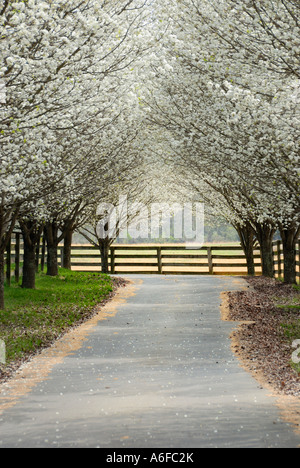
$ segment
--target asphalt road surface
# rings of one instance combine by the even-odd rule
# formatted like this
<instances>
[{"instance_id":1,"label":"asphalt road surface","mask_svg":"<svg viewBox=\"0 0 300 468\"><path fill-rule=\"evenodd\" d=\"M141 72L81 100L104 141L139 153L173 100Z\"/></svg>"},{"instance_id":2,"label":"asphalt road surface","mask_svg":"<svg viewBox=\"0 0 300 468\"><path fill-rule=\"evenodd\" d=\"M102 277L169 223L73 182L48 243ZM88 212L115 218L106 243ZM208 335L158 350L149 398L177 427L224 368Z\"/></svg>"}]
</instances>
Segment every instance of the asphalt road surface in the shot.
<instances>
[{"instance_id":1,"label":"asphalt road surface","mask_svg":"<svg viewBox=\"0 0 300 468\"><path fill-rule=\"evenodd\" d=\"M220 321L220 292L246 287L242 279L221 277L177 276L135 276L130 278L135 284L120 293L113 303L100 312L98 318L72 332L52 349L44 352L23 368L14 381L0 387L0 447L165 448L248 447L252 448L279 447L298 447L300 438L283 418L275 400L242 368L230 348L230 334L237 324Z\"/></svg>"}]
</instances>

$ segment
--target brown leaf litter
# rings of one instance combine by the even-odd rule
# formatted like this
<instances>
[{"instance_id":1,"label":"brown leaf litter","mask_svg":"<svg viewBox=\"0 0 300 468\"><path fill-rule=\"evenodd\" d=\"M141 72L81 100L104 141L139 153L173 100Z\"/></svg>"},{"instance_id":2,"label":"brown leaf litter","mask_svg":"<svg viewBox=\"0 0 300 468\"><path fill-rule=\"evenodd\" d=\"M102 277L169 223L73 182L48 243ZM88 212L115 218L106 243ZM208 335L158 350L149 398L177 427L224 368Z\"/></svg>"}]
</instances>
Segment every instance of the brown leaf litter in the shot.
<instances>
[{"instance_id":1,"label":"brown leaf litter","mask_svg":"<svg viewBox=\"0 0 300 468\"><path fill-rule=\"evenodd\" d=\"M245 291L223 293L222 320L239 322L239 327L232 333L232 350L240 360L243 367L254 376L263 387L268 388L276 398L284 418L295 426L296 430L300 432L300 375L291 365L293 349L290 340L284 335L283 323L291 323L300 318L300 312L296 309L277 308L276 304L283 304L299 297L299 292L290 285L279 282L273 279L262 277L245 277L249 287Z\"/></svg>"}]
</instances>

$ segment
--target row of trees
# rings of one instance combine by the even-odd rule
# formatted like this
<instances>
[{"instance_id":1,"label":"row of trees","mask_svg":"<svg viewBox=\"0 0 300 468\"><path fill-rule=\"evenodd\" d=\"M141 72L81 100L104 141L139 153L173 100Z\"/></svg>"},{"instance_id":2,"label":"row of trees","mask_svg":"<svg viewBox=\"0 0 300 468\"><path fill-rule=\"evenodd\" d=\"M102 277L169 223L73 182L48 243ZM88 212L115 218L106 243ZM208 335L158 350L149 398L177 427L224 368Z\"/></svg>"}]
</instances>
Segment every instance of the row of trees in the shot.
<instances>
[{"instance_id":1,"label":"row of trees","mask_svg":"<svg viewBox=\"0 0 300 468\"><path fill-rule=\"evenodd\" d=\"M148 203L159 195L159 201L193 199L205 202L209 210L229 220L239 234L247 257L249 274L254 272L253 245L258 240L262 253L263 275L273 276L271 246L274 233L279 230L284 244L286 281L295 282L295 242L299 235L299 160L299 109L300 85L299 1L293 0L164 0L116 0L110 2L95 0L0 0L0 309L4 308L4 252L16 224L22 229L26 249L23 287L34 287L34 259L37 243L42 230L46 233L48 248L48 274L57 275L57 244L65 239L67 252L73 230L84 230L88 239L96 233L98 204L105 202L116 204L120 194ZM104 256L111 238L104 246L95 235L94 240Z\"/></svg>"},{"instance_id":2,"label":"row of trees","mask_svg":"<svg viewBox=\"0 0 300 468\"><path fill-rule=\"evenodd\" d=\"M274 275L272 257L272 242L275 232L279 230L283 241L285 261L284 277L287 282L296 282L295 256L297 240L300 232L300 155L299 151L300 115L300 33L299 24L300 6L298 1L273 0L224 0L169 0L168 4L172 17L168 24L168 34L164 39L164 54L152 62L152 70L156 77L154 86L146 86L149 122L157 132L164 133L168 145L164 147L163 156L164 163L172 167L178 181L185 190L195 191L208 206L231 222L239 234L248 262L249 273L254 274L253 247L257 240L261 246L263 274L270 277ZM167 62L170 70L162 65Z\"/></svg>"},{"instance_id":3,"label":"row of trees","mask_svg":"<svg viewBox=\"0 0 300 468\"><path fill-rule=\"evenodd\" d=\"M22 231L25 245L24 287L34 287L34 262L36 246L42 230L46 233L48 248L48 274L57 275L57 245L77 227L94 218L99 201L114 197L116 191L130 192L133 178L136 185L143 185L144 163L138 142L143 129L139 90L136 77L140 72L144 58L159 38L151 17L152 11L150 0L116 0L112 2L100 2L96 0L28 0L20 1L0 0L0 77L2 96L0 107L0 143L1 147L0 186L0 309L4 309L4 251L17 222Z\"/></svg>"}]
</instances>

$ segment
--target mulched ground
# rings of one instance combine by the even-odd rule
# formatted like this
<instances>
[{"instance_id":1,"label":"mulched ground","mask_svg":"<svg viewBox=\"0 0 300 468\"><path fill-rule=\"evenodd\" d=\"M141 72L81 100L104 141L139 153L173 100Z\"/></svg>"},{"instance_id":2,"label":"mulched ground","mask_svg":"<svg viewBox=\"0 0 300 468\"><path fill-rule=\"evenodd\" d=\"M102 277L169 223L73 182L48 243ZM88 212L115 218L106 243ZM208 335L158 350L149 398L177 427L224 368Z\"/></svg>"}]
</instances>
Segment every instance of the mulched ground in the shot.
<instances>
[{"instance_id":1,"label":"mulched ground","mask_svg":"<svg viewBox=\"0 0 300 468\"><path fill-rule=\"evenodd\" d=\"M300 317L299 311L283 309L278 309L274 303L286 303L286 298L291 299L299 294L293 287L268 278L260 277L249 278L244 278L249 284L249 291L234 292L228 293L229 303L229 320L238 321L253 321L255 324L243 324L234 334L234 350L240 357L247 368L275 390L282 394L300 397L300 375L290 365L293 351L291 343L284 334L284 330L281 324L295 322L295 313Z\"/></svg>"}]
</instances>

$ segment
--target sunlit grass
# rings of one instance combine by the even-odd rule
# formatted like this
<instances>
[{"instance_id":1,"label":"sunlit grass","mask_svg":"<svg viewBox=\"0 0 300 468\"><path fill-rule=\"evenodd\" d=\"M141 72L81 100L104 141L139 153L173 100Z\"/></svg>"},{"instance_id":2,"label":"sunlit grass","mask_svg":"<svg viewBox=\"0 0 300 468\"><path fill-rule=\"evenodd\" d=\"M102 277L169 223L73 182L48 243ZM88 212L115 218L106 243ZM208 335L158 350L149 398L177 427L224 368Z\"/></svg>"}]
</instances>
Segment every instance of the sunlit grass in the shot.
<instances>
[{"instance_id":1,"label":"sunlit grass","mask_svg":"<svg viewBox=\"0 0 300 468\"><path fill-rule=\"evenodd\" d=\"M60 269L58 277L49 277L42 273L37 275L35 290L26 290L15 284L5 289L6 310L0 312L0 339L4 341L6 346L6 363L21 359L43 347L47 346L72 326L83 321L90 316L95 306L108 297L113 288L112 281L109 276L95 273L71 272L67 270Z\"/></svg>"}]
</instances>

